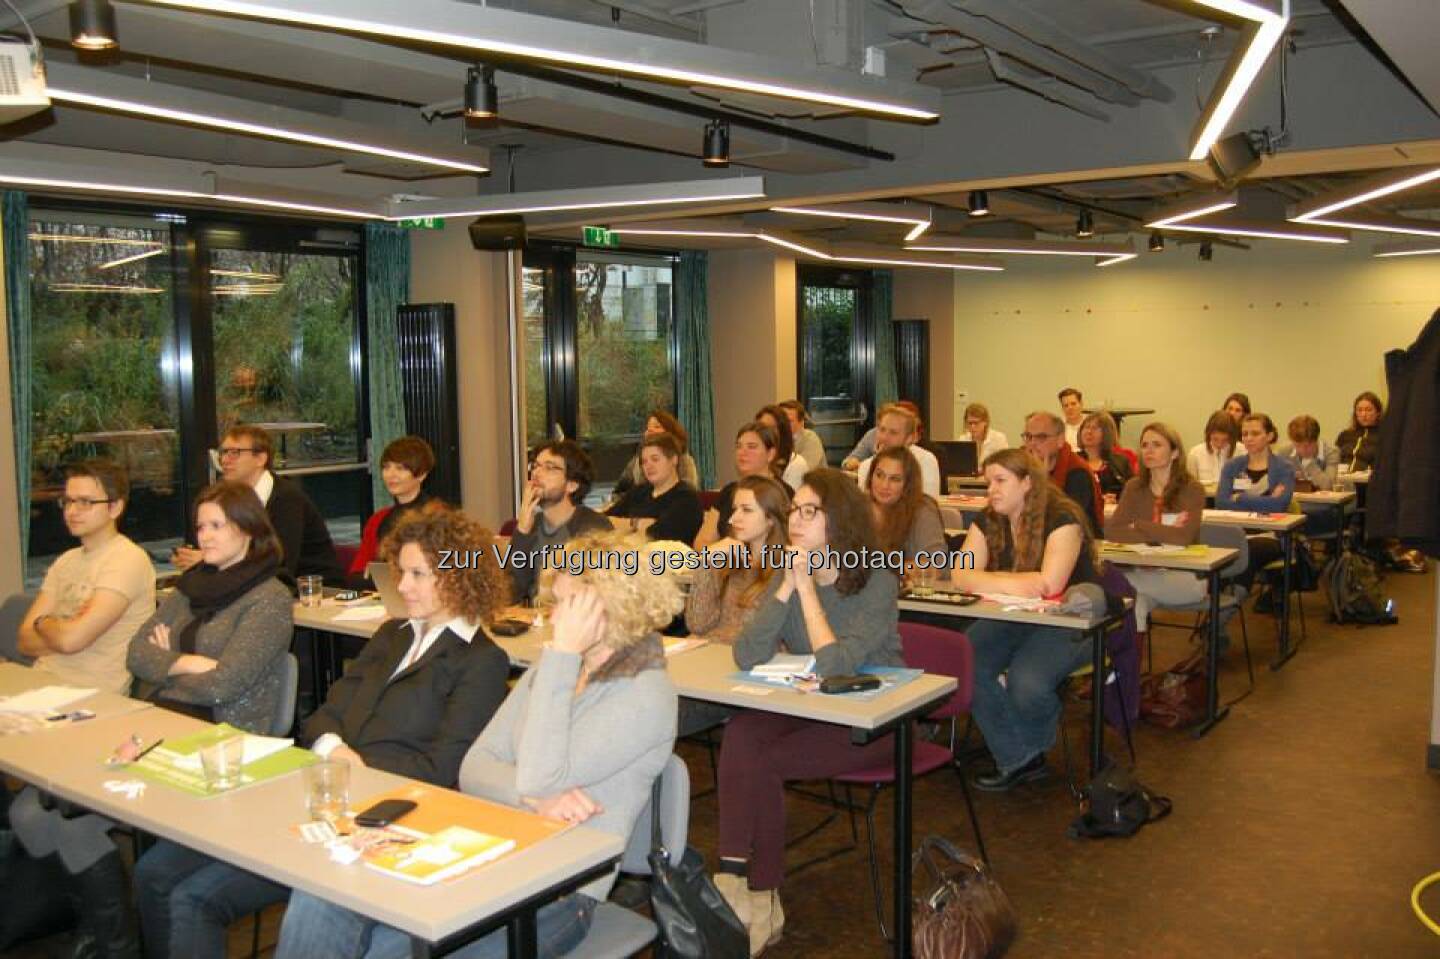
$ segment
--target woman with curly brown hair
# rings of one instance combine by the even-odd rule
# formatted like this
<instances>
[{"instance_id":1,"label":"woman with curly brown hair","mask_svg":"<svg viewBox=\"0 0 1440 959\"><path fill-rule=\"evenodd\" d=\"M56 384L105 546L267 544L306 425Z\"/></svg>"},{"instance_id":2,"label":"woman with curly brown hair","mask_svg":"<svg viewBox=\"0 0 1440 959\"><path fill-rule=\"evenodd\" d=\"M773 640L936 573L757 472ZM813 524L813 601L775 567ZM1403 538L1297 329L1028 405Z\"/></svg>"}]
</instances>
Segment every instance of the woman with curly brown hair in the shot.
<instances>
[{"instance_id":1,"label":"woman with curly brown hair","mask_svg":"<svg viewBox=\"0 0 1440 959\"><path fill-rule=\"evenodd\" d=\"M567 543L567 553L585 555L577 575L547 571L541 587L555 599L550 642L464 757L459 780L464 792L516 807L525 806L548 818L609 833L623 841L629 837L673 748L678 698L669 679L658 631L683 607L682 583L673 569L645 554L679 544L646 542L643 536L600 533L579 536ZM408 956L412 950L408 935L313 896L297 892L285 916L276 955L281 959ZM596 906L605 901L617 872L613 869L583 887L541 907L535 917L540 956L585 955L585 941ZM460 950L467 959L507 956L506 932L501 929ZM604 558L619 551L641 554L632 574Z\"/></svg>"},{"instance_id":2,"label":"woman with curly brown hair","mask_svg":"<svg viewBox=\"0 0 1440 959\"><path fill-rule=\"evenodd\" d=\"M952 577L956 585L969 591L1056 599L1074 584L1099 582L1094 543L1080 508L1049 481L1044 466L1024 450L1013 449L990 455L984 464L989 504L970 526L963 549L974 556L973 566L956 568ZM1060 680L1089 658L1090 648L1081 631L983 619L967 631L974 650L975 671L972 713L996 762L996 773L976 777L977 787L1000 792L1047 774L1045 755L1054 742L1061 704L1056 691Z\"/></svg>"},{"instance_id":3,"label":"woman with curly brown hair","mask_svg":"<svg viewBox=\"0 0 1440 959\"><path fill-rule=\"evenodd\" d=\"M820 469L808 473L791 503L787 568L776 572L759 608L732 647L736 665L746 670L783 652L814 655L816 674L826 676L856 673L862 666L903 666L897 624L898 579L890 571L850 561L878 551L869 504L852 479L840 470ZM893 745L886 739L855 746L846 728L767 712L744 711L730 721L723 740L719 765L719 890L749 929L752 956L780 938L785 917L777 893L784 879L786 781L826 778L873 764L888 756Z\"/></svg>"},{"instance_id":4,"label":"woman with curly brown hair","mask_svg":"<svg viewBox=\"0 0 1440 959\"><path fill-rule=\"evenodd\" d=\"M496 712L505 696L509 658L488 637L482 628L506 602L507 584L492 551L492 533L459 511L435 503L404 518L381 544L381 554L400 574L399 590L409 617L385 622L330 689L324 704L305 722L301 739L322 756L454 788L465 752ZM179 845L161 841L137 863L135 881L147 955L224 958L228 924L287 897L287 888Z\"/></svg>"}]
</instances>

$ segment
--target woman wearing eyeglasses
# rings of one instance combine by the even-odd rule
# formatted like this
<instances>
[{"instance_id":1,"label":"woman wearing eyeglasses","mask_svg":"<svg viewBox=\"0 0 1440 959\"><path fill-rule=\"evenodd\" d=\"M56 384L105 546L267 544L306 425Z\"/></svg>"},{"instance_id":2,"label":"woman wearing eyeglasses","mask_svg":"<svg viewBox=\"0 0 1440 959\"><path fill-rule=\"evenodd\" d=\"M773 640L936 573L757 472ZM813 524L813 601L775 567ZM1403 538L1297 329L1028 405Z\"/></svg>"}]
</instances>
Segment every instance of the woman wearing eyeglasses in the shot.
<instances>
[{"instance_id":1,"label":"woman wearing eyeglasses","mask_svg":"<svg viewBox=\"0 0 1440 959\"><path fill-rule=\"evenodd\" d=\"M990 423L991 419L988 407L980 403L970 403L964 411L965 427L970 438L976 444L978 461L982 462L993 453L1009 447L1009 442L1004 433L991 428Z\"/></svg>"},{"instance_id":2,"label":"woman wearing eyeglasses","mask_svg":"<svg viewBox=\"0 0 1440 959\"><path fill-rule=\"evenodd\" d=\"M746 670L782 652L814 655L816 673L822 676L852 674L867 666L903 666L897 623L898 580L892 572L858 565L842 569L842 557L878 548L868 503L852 479L840 470L820 469L807 473L790 509L788 567L775 574L757 610L732 647L736 665ZM731 720L723 739L719 768L719 890L749 929L752 956L780 938L785 917L777 894L785 875L784 785L787 781L824 778L889 759L893 746L887 739L856 746L845 727L763 712L744 711Z\"/></svg>"},{"instance_id":3,"label":"woman wearing eyeglasses","mask_svg":"<svg viewBox=\"0 0 1440 959\"><path fill-rule=\"evenodd\" d=\"M1078 433L1079 447L1077 451L1095 477L1105 501L1113 504L1134 472L1128 459L1115 452L1117 431L1113 418L1106 412L1087 414L1082 421Z\"/></svg>"},{"instance_id":4,"label":"woman wearing eyeglasses","mask_svg":"<svg viewBox=\"0 0 1440 959\"><path fill-rule=\"evenodd\" d=\"M990 456L984 464L989 504L970 526L963 549L974 556L972 567L954 569L954 583L964 590L1056 599L1075 584L1100 582L1094 544L1079 506L1049 481L1044 465L1024 450L1010 449ZM1047 775L1046 752L1054 743L1061 705L1056 689L1062 679L1090 658L1090 645L1079 630L983 619L966 630L974 650L975 672L972 714L995 760L996 772L976 777L975 785L988 791L1003 791Z\"/></svg>"}]
</instances>

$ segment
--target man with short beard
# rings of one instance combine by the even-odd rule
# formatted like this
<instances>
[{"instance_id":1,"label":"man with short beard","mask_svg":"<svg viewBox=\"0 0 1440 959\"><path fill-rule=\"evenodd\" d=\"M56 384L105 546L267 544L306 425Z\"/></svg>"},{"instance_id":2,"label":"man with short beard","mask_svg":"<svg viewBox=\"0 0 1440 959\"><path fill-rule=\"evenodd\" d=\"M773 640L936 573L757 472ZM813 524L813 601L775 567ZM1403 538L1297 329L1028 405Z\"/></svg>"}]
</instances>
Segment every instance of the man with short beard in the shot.
<instances>
[{"instance_id":1,"label":"man with short beard","mask_svg":"<svg viewBox=\"0 0 1440 959\"><path fill-rule=\"evenodd\" d=\"M533 598L538 588L540 559L546 547L562 545L574 537L587 532L609 530L611 525L605 516L583 505L593 478L592 463L582 449L573 441L561 440L544 443L535 450L510 546L512 558L519 553L528 554L527 560L502 562L512 585L512 599L518 602Z\"/></svg>"}]
</instances>

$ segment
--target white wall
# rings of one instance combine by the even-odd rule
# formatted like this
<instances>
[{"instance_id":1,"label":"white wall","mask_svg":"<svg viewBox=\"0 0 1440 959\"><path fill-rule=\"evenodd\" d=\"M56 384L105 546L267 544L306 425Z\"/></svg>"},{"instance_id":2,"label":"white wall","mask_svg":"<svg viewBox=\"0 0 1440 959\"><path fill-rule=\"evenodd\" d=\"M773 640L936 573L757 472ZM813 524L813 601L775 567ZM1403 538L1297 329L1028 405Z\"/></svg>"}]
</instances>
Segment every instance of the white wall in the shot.
<instances>
[{"instance_id":1,"label":"white wall","mask_svg":"<svg viewBox=\"0 0 1440 959\"><path fill-rule=\"evenodd\" d=\"M1087 404L1154 407L1157 417L1176 426L1187 445L1199 442L1206 418L1232 390L1248 393L1256 410L1272 415L1282 436L1289 418L1305 411L1318 417L1325 437L1332 439L1348 421L1353 396L1368 388L1384 395L1383 353L1409 344L1440 303L1440 256L1373 260L1370 239L1361 237L1346 248L1260 240L1249 252L1216 246L1212 263L1199 262L1194 245L1176 247L1110 268L1009 257L1005 274L957 275L955 287L954 389L989 406L995 426L1017 443L1024 415L1034 408L1056 409L1056 391L1069 384L1083 390ZM1124 433L1133 442L1147 417L1136 417Z\"/></svg>"}]
</instances>

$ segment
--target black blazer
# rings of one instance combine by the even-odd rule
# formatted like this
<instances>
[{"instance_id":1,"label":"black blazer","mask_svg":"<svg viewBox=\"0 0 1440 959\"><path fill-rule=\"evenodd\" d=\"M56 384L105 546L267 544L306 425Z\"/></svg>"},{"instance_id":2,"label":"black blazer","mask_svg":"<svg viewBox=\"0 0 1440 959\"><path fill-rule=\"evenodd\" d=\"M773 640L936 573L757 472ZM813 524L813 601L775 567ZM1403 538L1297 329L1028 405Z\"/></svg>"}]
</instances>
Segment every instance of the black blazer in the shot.
<instances>
[{"instance_id":1,"label":"black blazer","mask_svg":"<svg viewBox=\"0 0 1440 959\"><path fill-rule=\"evenodd\" d=\"M468 644L447 628L418 661L391 680L391 676L411 647L414 632L407 620L389 620L382 625L330 690L324 703L305 723L302 734L307 745L326 733L335 733L370 766L453 789L463 757L506 695L509 664L507 655L480 630Z\"/></svg>"},{"instance_id":2,"label":"black blazer","mask_svg":"<svg viewBox=\"0 0 1440 959\"><path fill-rule=\"evenodd\" d=\"M283 548L282 566L292 582L300 575L319 574L331 585L342 585L345 575L339 564L327 526L319 510L296 481L274 474L274 487L266 505L266 510Z\"/></svg>"}]
</instances>

